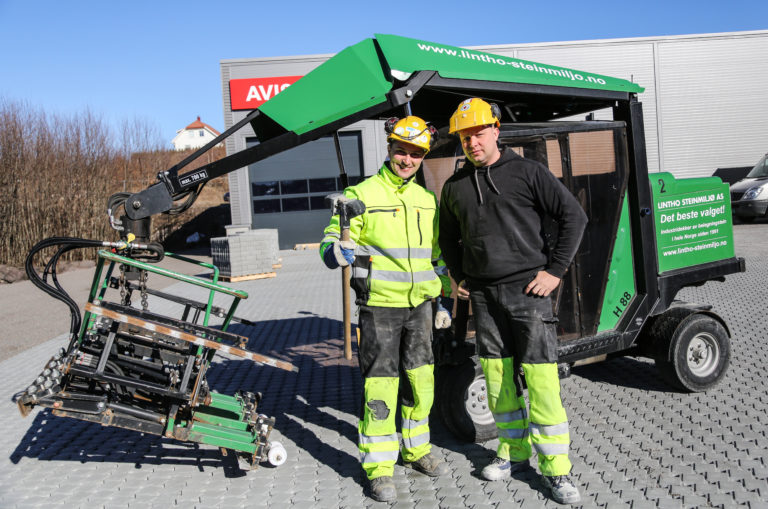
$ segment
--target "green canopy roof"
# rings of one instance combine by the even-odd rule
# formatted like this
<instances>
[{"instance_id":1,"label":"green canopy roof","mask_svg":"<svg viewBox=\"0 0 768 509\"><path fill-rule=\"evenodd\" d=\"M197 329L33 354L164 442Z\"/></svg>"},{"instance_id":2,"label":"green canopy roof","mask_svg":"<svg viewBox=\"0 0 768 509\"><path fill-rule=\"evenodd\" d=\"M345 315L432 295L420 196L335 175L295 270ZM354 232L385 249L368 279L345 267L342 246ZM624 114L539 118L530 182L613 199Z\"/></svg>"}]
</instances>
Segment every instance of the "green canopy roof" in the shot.
<instances>
[{"instance_id":1,"label":"green canopy roof","mask_svg":"<svg viewBox=\"0 0 768 509\"><path fill-rule=\"evenodd\" d=\"M260 107L260 111L284 130L300 135L346 119L350 122L366 118L366 114L381 114L405 102L416 101L431 113L447 118L463 97L475 95L495 100L503 105L512 105L519 110L520 120L540 121L604 107L611 101L644 91L642 87L626 80L570 69L392 35L376 34L376 39L366 39L341 51ZM395 87L409 84L418 73L430 71L433 78L412 88L412 95L395 100L391 96ZM277 134L273 124L262 118L253 122L257 134ZM428 90L444 92L431 96L432 102L421 96ZM444 93L451 93L449 101ZM441 111L434 106L439 102Z\"/></svg>"},{"instance_id":2,"label":"green canopy roof","mask_svg":"<svg viewBox=\"0 0 768 509\"><path fill-rule=\"evenodd\" d=\"M435 70L441 77L516 83L521 83L640 93L644 89L626 80L503 56L391 35L376 34L376 39L393 74L410 73L420 70Z\"/></svg>"}]
</instances>

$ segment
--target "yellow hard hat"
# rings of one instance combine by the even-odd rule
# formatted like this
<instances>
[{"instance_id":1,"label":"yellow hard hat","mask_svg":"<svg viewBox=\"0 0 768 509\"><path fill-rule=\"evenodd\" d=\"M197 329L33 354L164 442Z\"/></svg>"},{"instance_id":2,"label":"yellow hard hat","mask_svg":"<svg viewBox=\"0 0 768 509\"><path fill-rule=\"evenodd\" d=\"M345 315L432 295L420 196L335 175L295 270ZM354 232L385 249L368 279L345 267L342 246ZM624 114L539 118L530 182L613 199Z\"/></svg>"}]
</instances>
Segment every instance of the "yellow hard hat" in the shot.
<instances>
[{"instance_id":1,"label":"yellow hard hat","mask_svg":"<svg viewBox=\"0 0 768 509\"><path fill-rule=\"evenodd\" d=\"M390 143L393 141L401 141L422 148L428 152L436 139L437 132L435 128L420 118L415 116L409 116L399 119L394 117L389 119L385 122L385 130L388 135L387 139Z\"/></svg>"},{"instance_id":2,"label":"yellow hard hat","mask_svg":"<svg viewBox=\"0 0 768 509\"><path fill-rule=\"evenodd\" d=\"M497 104L487 102L479 98L471 98L465 100L460 103L456 111L450 119L449 126L449 133L454 133L472 127L492 124L499 128L501 112Z\"/></svg>"}]
</instances>

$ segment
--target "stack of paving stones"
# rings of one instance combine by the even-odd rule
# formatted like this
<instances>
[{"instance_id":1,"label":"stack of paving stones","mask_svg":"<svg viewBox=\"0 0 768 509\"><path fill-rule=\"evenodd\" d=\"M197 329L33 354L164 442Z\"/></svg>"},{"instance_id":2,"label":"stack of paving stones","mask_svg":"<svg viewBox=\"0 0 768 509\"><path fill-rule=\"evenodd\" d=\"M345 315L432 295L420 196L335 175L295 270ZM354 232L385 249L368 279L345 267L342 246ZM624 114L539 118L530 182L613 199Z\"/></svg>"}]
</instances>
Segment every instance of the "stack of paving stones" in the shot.
<instances>
[{"instance_id":1,"label":"stack of paving stones","mask_svg":"<svg viewBox=\"0 0 768 509\"><path fill-rule=\"evenodd\" d=\"M221 275L229 278L268 273L273 271L273 265L277 264L279 259L278 230L274 229L261 229L257 230L247 230L223 237L211 238L211 249L213 264L219 268Z\"/></svg>"},{"instance_id":2,"label":"stack of paving stones","mask_svg":"<svg viewBox=\"0 0 768 509\"><path fill-rule=\"evenodd\" d=\"M12 396L26 387L54 351L66 342L63 336L0 362L3 382L0 386L0 507L234 507L386 507L367 498L356 446L361 383L356 361L343 360L339 272L325 269L315 251L282 251L281 277L230 284L251 294L239 307L237 315L258 322L253 328L237 325L230 330L249 337L249 349L294 362L301 372L291 373L218 354L207 378L214 390L230 394L239 389L263 392L261 412L277 417L272 439L281 441L289 454L285 464L244 473L212 446L187 443L50 415L48 410L36 410L24 420L17 412ZM765 304L768 300L768 239L768 224L737 226L737 254L746 258L749 272L681 292L680 299L711 304L728 323L732 337L732 363L726 378L717 388L698 394L677 393L662 382L650 360L628 357L576 368L561 386L571 425L573 477L581 489L583 502L575 507L630 508L768 507L768 398L764 379L768 356ZM433 418L433 451L449 461L450 475L435 480L398 466L394 470L399 499L392 506L408 508L558 508L546 495L533 459L530 468L505 481L487 482L479 474L499 443L469 444L457 440Z\"/></svg>"}]
</instances>

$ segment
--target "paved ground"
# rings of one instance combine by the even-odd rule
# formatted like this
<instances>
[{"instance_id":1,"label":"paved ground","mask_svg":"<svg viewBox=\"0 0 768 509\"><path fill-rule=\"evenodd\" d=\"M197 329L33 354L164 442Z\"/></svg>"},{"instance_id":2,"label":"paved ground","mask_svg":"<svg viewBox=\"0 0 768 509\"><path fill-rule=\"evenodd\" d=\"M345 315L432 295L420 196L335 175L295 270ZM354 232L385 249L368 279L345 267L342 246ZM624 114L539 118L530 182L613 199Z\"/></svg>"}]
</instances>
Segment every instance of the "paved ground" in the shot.
<instances>
[{"instance_id":1,"label":"paved ground","mask_svg":"<svg viewBox=\"0 0 768 509\"><path fill-rule=\"evenodd\" d=\"M302 369L299 375L219 356L208 378L214 390L229 394L240 388L265 392L261 410L277 418L275 437L285 445L290 459L282 466L241 473L214 448L183 443L54 416L36 409L26 420L17 413L12 397L30 383L63 340L55 338L0 361L0 507L146 507L150 506L221 507L257 506L357 507L377 505L365 497L356 449L356 409L360 387L356 364L342 360L338 273L325 270L314 252L282 252L283 264L276 278L235 284L251 294L237 314L259 322L255 327L237 327L236 331L250 338L249 349L289 359ZM583 507L768 507L768 400L764 379L768 361L766 327L768 292L768 223L736 226L737 255L747 259L748 272L681 293L686 300L712 303L732 328L732 365L724 383L703 395L673 392L661 382L650 360L626 358L574 369L571 377L561 382L571 424L573 471L583 493ZM432 427L435 450L450 462L450 476L435 480L397 467L395 473L399 494L395 507L421 508L442 507L557 507L544 496L537 472L532 469L506 481L492 483L481 480L478 472L493 455L496 440L482 445L460 443L435 422Z\"/></svg>"}]
</instances>

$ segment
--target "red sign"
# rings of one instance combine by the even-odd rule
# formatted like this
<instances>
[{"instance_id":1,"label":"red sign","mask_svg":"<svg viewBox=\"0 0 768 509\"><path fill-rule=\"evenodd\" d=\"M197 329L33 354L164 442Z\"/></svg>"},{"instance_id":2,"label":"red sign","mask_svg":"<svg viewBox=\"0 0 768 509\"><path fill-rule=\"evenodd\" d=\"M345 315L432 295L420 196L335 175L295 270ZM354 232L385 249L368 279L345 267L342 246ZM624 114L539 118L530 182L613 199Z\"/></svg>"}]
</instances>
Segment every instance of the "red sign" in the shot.
<instances>
[{"instance_id":1,"label":"red sign","mask_svg":"<svg viewBox=\"0 0 768 509\"><path fill-rule=\"evenodd\" d=\"M301 78L303 76L283 76L281 77L253 78L245 79L234 79L229 81L231 108L233 110L250 110L255 109Z\"/></svg>"}]
</instances>

